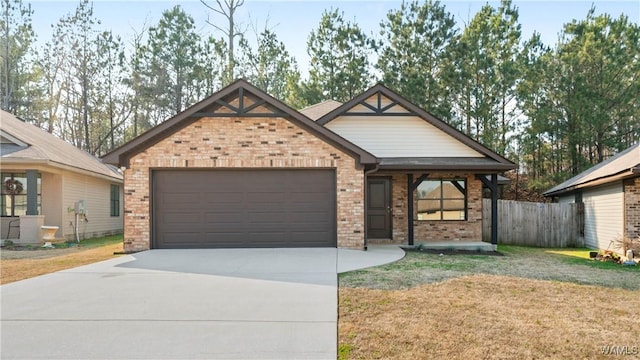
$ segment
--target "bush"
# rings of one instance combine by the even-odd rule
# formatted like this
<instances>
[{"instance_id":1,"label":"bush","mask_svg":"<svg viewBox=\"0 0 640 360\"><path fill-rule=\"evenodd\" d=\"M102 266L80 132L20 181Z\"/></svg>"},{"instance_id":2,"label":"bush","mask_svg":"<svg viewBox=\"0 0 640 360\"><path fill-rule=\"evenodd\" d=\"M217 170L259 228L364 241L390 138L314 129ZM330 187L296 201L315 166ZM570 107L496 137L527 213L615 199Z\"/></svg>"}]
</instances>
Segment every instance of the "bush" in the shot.
<instances>
[{"instance_id":1,"label":"bush","mask_svg":"<svg viewBox=\"0 0 640 360\"><path fill-rule=\"evenodd\" d=\"M624 235L619 237L614 240L614 248L621 250L622 254L626 255L627 250L632 250L635 257L636 256L640 255L640 236L635 238L636 239Z\"/></svg>"}]
</instances>

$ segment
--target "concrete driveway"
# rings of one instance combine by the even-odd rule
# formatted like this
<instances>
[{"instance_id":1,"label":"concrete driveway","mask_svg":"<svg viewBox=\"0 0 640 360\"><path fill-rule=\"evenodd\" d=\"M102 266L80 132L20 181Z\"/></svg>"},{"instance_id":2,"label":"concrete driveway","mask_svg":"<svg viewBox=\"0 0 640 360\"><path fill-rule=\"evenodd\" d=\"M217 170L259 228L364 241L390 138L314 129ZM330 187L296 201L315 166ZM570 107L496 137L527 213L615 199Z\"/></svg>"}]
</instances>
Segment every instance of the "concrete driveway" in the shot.
<instances>
[{"instance_id":1,"label":"concrete driveway","mask_svg":"<svg viewBox=\"0 0 640 360\"><path fill-rule=\"evenodd\" d=\"M367 252L331 249L152 250L1 286L1 359L328 359L335 359L337 351L337 272L395 261L404 253L396 247Z\"/></svg>"}]
</instances>

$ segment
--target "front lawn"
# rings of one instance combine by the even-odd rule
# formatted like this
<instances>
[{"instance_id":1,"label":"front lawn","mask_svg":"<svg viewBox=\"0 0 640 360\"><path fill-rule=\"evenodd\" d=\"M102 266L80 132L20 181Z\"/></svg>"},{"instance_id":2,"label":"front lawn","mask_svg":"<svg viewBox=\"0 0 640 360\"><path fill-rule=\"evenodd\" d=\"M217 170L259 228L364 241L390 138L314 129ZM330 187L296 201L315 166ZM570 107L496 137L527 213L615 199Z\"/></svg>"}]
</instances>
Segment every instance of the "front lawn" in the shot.
<instances>
[{"instance_id":1,"label":"front lawn","mask_svg":"<svg viewBox=\"0 0 640 360\"><path fill-rule=\"evenodd\" d=\"M409 252L405 258L392 264L340 275L339 306L339 325L340 357L344 359L378 358L383 359L469 359L556 358L561 359L606 358L607 346L618 347L634 356L640 356L640 268L600 263L584 258L584 249L573 251L500 246L499 250L505 256L469 255L444 255Z\"/></svg>"},{"instance_id":2,"label":"front lawn","mask_svg":"<svg viewBox=\"0 0 640 360\"><path fill-rule=\"evenodd\" d=\"M383 266L340 275L340 287L362 287L393 290L410 288L418 285L438 282L466 275L484 274L493 275L501 275L540 280L553 280L580 284L622 288L632 290L640 290L640 266L630 267L596 261L584 257L584 253L589 251L584 249L546 249L511 246L499 246L499 251L505 256L493 256L477 254L467 255L440 255L413 251L409 251L403 259L397 262Z\"/></svg>"},{"instance_id":3,"label":"front lawn","mask_svg":"<svg viewBox=\"0 0 640 360\"><path fill-rule=\"evenodd\" d=\"M11 250L5 247L0 252L1 259L0 266L0 284L4 284L62 270L113 258L115 252L122 252L123 235L115 235L83 240L79 244L73 243L56 245L56 249L24 248Z\"/></svg>"}]
</instances>

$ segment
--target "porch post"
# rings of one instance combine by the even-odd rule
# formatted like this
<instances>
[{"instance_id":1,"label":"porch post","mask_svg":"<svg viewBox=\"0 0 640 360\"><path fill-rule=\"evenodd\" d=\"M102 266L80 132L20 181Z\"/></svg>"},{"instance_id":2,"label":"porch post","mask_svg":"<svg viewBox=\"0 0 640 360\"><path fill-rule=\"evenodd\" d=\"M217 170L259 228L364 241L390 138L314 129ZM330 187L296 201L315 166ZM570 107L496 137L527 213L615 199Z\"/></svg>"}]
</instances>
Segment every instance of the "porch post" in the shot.
<instances>
[{"instance_id":1,"label":"porch post","mask_svg":"<svg viewBox=\"0 0 640 360\"><path fill-rule=\"evenodd\" d=\"M491 212L492 216L491 227L491 243L494 245L498 245L498 204L497 200L498 195L497 174L493 173L495 174L491 174Z\"/></svg>"},{"instance_id":2,"label":"porch post","mask_svg":"<svg viewBox=\"0 0 640 360\"><path fill-rule=\"evenodd\" d=\"M37 178L38 174L37 170L26 170L27 184L27 206L26 215L38 215L37 204Z\"/></svg>"},{"instance_id":3,"label":"porch post","mask_svg":"<svg viewBox=\"0 0 640 360\"><path fill-rule=\"evenodd\" d=\"M409 173L407 176L408 183L407 184L407 188L408 194L407 198L408 206L407 216L408 222L408 245L414 245L414 227L413 214L414 210L413 197L413 174Z\"/></svg>"},{"instance_id":4,"label":"porch post","mask_svg":"<svg viewBox=\"0 0 640 360\"><path fill-rule=\"evenodd\" d=\"M491 244L496 245L498 244L498 183L497 176L499 176L495 173L491 175L491 180L487 180L486 176L481 174L476 176L482 183L490 189L491 195Z\"/></svg>"}]
</instances>

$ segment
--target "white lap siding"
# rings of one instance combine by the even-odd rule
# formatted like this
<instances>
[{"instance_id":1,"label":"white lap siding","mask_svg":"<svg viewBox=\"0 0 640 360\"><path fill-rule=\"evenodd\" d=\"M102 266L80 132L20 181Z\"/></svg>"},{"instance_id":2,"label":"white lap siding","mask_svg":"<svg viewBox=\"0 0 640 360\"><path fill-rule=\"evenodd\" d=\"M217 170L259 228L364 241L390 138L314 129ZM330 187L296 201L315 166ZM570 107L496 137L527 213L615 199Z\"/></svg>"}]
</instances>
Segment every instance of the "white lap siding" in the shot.
<instances>
[{"instance_id":1,"label":"white lap siding","mask_svg":"<svg viewBox=\"0 0 640 360\"><path fill-rule=\"evenodd\" d=\"M614 250L614 244L610 245L611 241L621 237L624 229L623 225L624 211L624 195L621 181L616 183L591 189L584 190L582 195L585 208L585 245L593 248L606 249L608 248Z\"/></svg>"},{"instance_id":2,"label":"white lap siding","mask_svg":"<svg viewBox=\"0 0 640 360\"><path fill-rule=\"evenodd\" d=\"M72 210L76 201L84 200L87 213L87 221L82 220L78 222L78 231L80 239L88 238L116 233L122 233L123 227L123 205L122 184L86 175L76 174L78 173L65 172L63 176L63 236L69 239L74 239L74 232L75 214ZM110 216L110 187L111 183L120 186L120 212L119 216Z\"/></svg>"},{"instance_id":3,"label":"white lap siding","mask_svg":"<svg viewBox=\"0 0 640 360\"><path fill-rule=\"evenodd\" d=\"M416 116L342 116L327 123L326 127L376 156L383 157L482 157L484 156L446 133Z\"/></svg>"}]
</instances>

